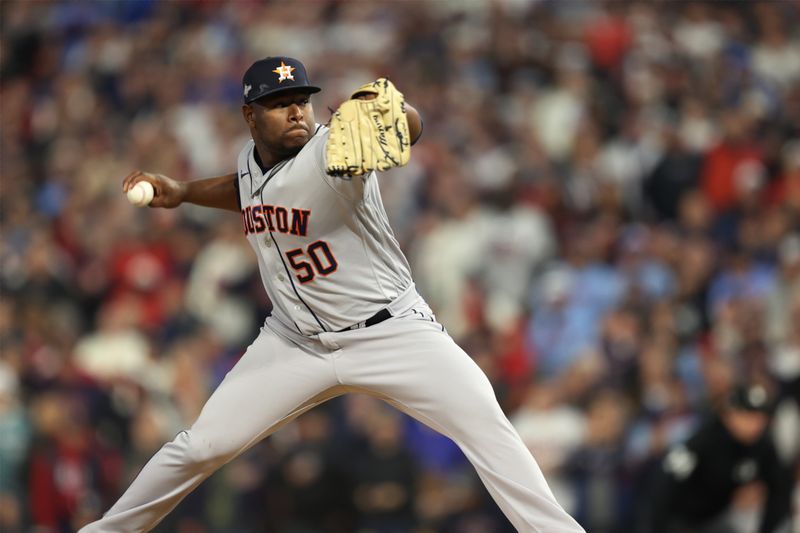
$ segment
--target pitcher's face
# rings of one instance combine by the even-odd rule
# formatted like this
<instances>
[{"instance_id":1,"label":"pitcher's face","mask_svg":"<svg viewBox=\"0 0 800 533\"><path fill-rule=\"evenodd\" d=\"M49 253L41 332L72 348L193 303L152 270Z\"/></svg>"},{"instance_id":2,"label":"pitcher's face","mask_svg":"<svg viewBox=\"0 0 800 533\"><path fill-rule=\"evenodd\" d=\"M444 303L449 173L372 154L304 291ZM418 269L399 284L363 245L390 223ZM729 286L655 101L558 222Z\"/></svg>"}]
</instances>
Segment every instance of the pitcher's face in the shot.
<instances>
[{"instance_id":1,"label":"pitcher's face","mask_svg":"<svg viewBox=\"0 0 800 533\"><path fill-rule=\"evenodd\" d=\"M294 155L300 151L313 134L315 123L313 109L308 92L299 90L280 93L273 96L269 96L243 106L243 115L250 128L253 139L265 146L271 154L259 154L263 159L275 159L271 163L264 160L264 164L270 164Z\"/></svg>"}]
</instances>

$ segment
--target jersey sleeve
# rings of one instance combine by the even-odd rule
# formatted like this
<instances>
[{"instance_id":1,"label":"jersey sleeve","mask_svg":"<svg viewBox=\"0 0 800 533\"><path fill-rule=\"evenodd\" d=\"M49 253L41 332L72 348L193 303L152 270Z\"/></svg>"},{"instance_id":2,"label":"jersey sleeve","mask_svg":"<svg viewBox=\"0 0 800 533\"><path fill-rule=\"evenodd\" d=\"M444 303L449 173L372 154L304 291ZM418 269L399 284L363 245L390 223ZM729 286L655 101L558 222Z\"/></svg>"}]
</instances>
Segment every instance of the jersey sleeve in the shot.
<instances>
[{"instance_id":1,"label":"jersey sleeve","mask_svg":"<svg viewBox=\"0 0 800 533\"><path fill-rule=\"evenodd\" d=\"M237 171L236 176L234 180L234 185L236 192L236 198L237 204L240 210L242 209L241 195L240 186L240 180L241 178L239 173Z\"/></svg>"},{"instance_id":2,"label":"jersey sleeve","mask_svg":"<svg viewBox=\"0 0 800 533\"><path fill-rule=\"evenodd\" d=\"M247 205L247 200L246 195L248 190L252 191L253 178L248 161L251 153L254 148L254 141L248 140L241 150L237 159L237 177L235 183L237 194L237 201L241 210L242 205Z\"/></svg>"},{"instance_id":3,"label":"jersey sleeve","mask_svg":"<svg viewBox=\"0 0 800 533\"><path fill-rule=\"evenodd\" d=\"M326 146L330 131L328 127L323 125L317 125L317 132L311 142L315 143L313 147L315 160L317 161L322 178L337 194L353 203L359 203L364 197L366 183L370 180L376 179L374 171L365 176L350 177L348 176L333 176L328 174L325 170L327 165L326 156Z\"/></svg>"}]
</instances>

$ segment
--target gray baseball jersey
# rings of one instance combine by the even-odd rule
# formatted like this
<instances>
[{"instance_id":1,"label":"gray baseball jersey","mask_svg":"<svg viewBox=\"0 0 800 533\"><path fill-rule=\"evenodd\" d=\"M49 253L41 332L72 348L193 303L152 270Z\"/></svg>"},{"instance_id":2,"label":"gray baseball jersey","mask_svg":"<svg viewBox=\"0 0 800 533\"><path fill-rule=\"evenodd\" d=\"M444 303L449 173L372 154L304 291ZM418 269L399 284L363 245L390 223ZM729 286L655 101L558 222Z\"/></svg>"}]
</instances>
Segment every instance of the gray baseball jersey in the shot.
<instances>
[{"instance_id":1,"label":"gray baseball jersey","mask_svg":"<svg viewBox=\"0 0 800 533\"><path fill-rule=\"evenodd\" d=\"M246 144L239 157L237 183L244 230L257 255L263 280L274 310L252 344L208 400L194 424L165 445L149 461L123 495L101 519L83 528L81 533L149 531L185 496L219 467L299 415L336 395L355 391L378 397L457 442L506 516L520 532L583 533L583 529L558 505L538 466L498 404L489 380L477 365L444 330L413 286L407 263L388 224L374 172L362 180L328 177L323 170L327 127L317 126L315 134L297 155L262 173L255 159L253 141Z\"/></svg>"},{"instance_id":2,"label":"gray baseball jersey","mask_svg":"<svg viewBox=\"0 0 800 533\"><path fill-rule=\"evenodd\" d=\"M255 144L250 140L239 154L238 165L240 203L244 231L257 256L263 283L273 306L273 316L302 335L311 335L326 331L338 331L364 321L388 304L413 285L409 266L391 229L381 199L375 172L364 177L346 178L329 176L325 172L325 145L329 131L324 125L317 125L315 134L295 157L279 164L263 173L254 158Z\"/></svg>"}]
</instances>

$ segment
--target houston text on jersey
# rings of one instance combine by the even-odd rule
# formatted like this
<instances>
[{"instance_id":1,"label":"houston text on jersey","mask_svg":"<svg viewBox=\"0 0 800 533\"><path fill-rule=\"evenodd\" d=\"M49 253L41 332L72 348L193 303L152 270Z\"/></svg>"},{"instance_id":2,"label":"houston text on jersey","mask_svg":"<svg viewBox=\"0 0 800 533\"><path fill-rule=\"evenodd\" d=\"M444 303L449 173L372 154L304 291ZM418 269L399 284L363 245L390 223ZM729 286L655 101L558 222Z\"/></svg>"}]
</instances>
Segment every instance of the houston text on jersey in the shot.
<instances>
[{"instance_id":1,"label":"houston text on jersey","mask_svg":"<svg viewBox=\"0 0 800 533\"><path fill-rule=\"evenodd\" d=\"M262 233L266 231L273 232L287 233L299 236L307 236L308 222L311 211L309 210L262 204L246 208L241 210L244 230L245 235Z\"/></svg>"}]
</instances>

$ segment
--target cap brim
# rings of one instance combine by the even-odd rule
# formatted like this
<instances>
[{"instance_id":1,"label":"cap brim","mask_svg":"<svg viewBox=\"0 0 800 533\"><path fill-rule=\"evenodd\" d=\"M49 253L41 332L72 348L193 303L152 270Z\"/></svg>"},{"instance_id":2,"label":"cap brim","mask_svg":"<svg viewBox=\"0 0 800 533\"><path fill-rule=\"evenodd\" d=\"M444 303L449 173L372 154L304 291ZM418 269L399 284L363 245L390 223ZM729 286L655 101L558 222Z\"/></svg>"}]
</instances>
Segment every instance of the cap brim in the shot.
<instances>
[{"instance_id":1,"label":"cap brim","mask_svg":"<svg viewBox=\"0 0 800 533\"><path fill-rule=\"evenodd\" d=\"M315 86L307 85L305 86L293 86L279 87L271 90L259 95L254 96L246 100L245 103L251 103L263 98L274 95L292 91L300 92L304 92L309 94L313 94L321 91L321 88Z\"/></svg>"}]
</instances>

